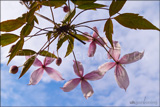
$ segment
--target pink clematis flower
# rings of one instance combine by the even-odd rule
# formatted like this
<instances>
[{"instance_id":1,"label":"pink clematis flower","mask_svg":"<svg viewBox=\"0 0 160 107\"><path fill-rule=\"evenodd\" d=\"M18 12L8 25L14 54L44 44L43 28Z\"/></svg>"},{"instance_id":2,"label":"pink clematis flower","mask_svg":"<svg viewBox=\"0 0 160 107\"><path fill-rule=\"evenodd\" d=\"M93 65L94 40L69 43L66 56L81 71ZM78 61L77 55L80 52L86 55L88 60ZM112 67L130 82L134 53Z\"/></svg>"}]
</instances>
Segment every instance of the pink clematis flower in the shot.
<instances>
[{"instance_id":1,"label":"pink clematis flower","mask_svg":"<svg viewBox=\"0 0 160 107\"><path fill-rule=\"evenodd\" d=\"M121 51L120 44L119 45L118 41L114 41L113 43L114 49L110 49L109 52L116 61L117 62L107 62L104 64L100 66L99 67L98 69L101 73L103 75L109 70L115 66L116 66L115 71L115 78L120 88L122 88L126 90L129 85L129 79L126 71L123 67L122 64L129 64L135 62L139 60L143 57L144 53L143 51L142 53L137 51L135 52L124 55L121 59L119 59ZM108 56L110 58L111 58L109 54Z\"/></svg>"},{"instance_id":2,"label":"pink clematis flower","mask_svg":"<svg viewBox=\"0 0 160 107\"><path fill-rule=\"evenodd\" d=\"M84 70L82 65L81 62L77 61L77 65L75 60L74 62L74 66L73 64L74 71L77 76L79 76L79 78L76 78L69 81L65 83L63 87L61 88L64 92L68 92L72 90L76 87L77 87L77 86L81 81L81 89L85 98L87 99L92 96L94 92L91 85L87 82L87 80L91 80L92 81L100 79L104 76L100 75L98 70L93 71L89 73L84 76L83 77Z\"/></svg>"},{"instance_id":3,"label":"pink clematis flower","mask_svg":"<svg viewBox=\"0 0 160 107\"><path fill-rule=\"evenodd\" d=\"M93 27L93 28L96 32L93 33L93 38L92 37L86 36L86 35L90 35L87 32L85 32L86 35L84 35L84 36L88 37L89 40L88 40L88 42L91 42L89 46L89 49L88 49L88 57L93 57L95 53L96 50L96 44L97 44L101 46L103 45L104 46L107 43L107 39L105 37L101 37L102 38L98 37L98 35L97 35L98 31L96 27ZM96 32L97 32L97 33ZM99 41L99 42L98 42Z\"/></svg>"},{"instance_id":4,"label":"pink clematis flower","mask_svg":"<svg viewBox=\"0 0 160 107\"><path fill-rule=\"evenodd\" d=\"M35 66L41 67L39 68L32 73L30 79L29 85L36 85L41 79L43 75L44 71L45 70L50 77L55 80L58 81L64 80L59 72L54 69L50 67L47 67L47 65L51 64L54 60L54 58L47 57L46 56L42 65L42 62L37 58L36 58L33 64ZM26 59L30 58L30 56L26 56Z\"/></svg>"}]
</instances>

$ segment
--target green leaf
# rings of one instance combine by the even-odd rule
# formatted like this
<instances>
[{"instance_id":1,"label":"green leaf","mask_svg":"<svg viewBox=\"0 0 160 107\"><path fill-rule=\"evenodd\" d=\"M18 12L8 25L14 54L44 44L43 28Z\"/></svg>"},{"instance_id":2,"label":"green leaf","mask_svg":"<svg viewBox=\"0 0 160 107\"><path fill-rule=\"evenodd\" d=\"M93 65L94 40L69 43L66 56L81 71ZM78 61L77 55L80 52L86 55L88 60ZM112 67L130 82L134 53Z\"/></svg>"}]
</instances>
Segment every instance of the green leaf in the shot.
<instances>
[{"instance_id":1,"label":"green leaf","mask_svg":"<svg viewBox=\"0 0 160 107\"><path fill-rule=\"evenodd\" d=\"M78 6L79 9L91 9L96 10L96 8L106 7L105 6L105 5L95 3L91 3L89 4L83 4Z\"/></svg>"},{"instance_id":2,"label":"green leaf","mask_svg":"<svg viewBox=\"0 0 160 107\"><path fill-rule=\"evenodd\" d=\"M53 7L54 6L56 8L60 7L65 4L67 0L51 0L49 1L43 1L41 4L45 6L49 6Z\"/></svg>"},{"instance_id":3,"label":"green leaf","mask_svg":"<svg viewBox=\"0 0 160 107\"><path fill-rule=\"evenodd\" d=\"M24 66L22 69L21 73L19 77L19 79L26 73L33 63L36 57L37 56L33 56L31 57L25 62L23 66Z\"/></svg>"},{"instance_id":4,"label":"green leaf","mask_svg":"<svg viewBox=\"0 0 160 107\"><path fill-rule=\"evenodd\" d=\"M31 23L33 24L26 24L22 29L20 33L21 38L22 37L25 37L29 35L31 32L33 28L34 24L34 22Z\"/></svg>"},{"instance_id":5,"label":"green leaf","mask_svg":"<svg viewBox=\"0 0 160 107\"><path fill-rule=\"evenodd\" d=\"M30 56L36 54L36 52L32 50L28 49L23 49L21 50L15 55L20 56Z\"/></svg>"},{"instance_id":6,"label":"green leaf","mask_svg":"<svg viewBox=\"0 0 160 107\"><path fill-rule=\"evenodd\" d=\"M110 16L112 16L120 11L124 5L127 0L113 0L110 6L109 11Z\"/></svg>"},{"instance_id":7,"label":"green leaf","mask_svg":"<svg viewBox=\"0 0 160 107\"><path fill-rule=\"evenodd\" d=\"M93 3L97 0L71 0L74 4L78 5L87 4Z\"/></svg>"},{"instance_id":8,"label":"green leaf","mask_svg":"<svg viewBox=\"0 0 160 107\"><path fill-rule=\"evenodd\" d=\"M127 13L123 13L125 14L121 14L114 18L117 22L124 26L128 28L135 29L145 29L143 30L148 29L156 30L160 31L160 29L155 26L150 22L141 16L137 15L139 14Z\"/></svg>"},{"instance_id":9,"label":"green leaf","mask_svg":"<svg viewBox=\"0 0 160 107\"><path fill-rule=\"evenodd\" d=\"M59 50L63 43L68 39L67 36L63 35L64 36L60 36L60 37L57 44L57 50Z\"/></svg>"},{"instance_id":10,"label":"green leaf","mask_svg":"<svg viewBox=\"0 0 160 107\"><path fill-rule=\"evenodd\" d=\"M16 56L30 56L36 54L36 52L32 50L28 49L21 49L23 50L19 50L19 52L17 52ZM7 57L11 55L9 53L9 55Z\"/></svg>"},{"instance_id":11,"label":"green leaf","mask_svg":"<svg viewBox=\"0 0 160 107\"><path fill-rule=\"evenodd\" d=\"M16 18L18 19L9 20L1 22L0 23L0 31L9 32L13 31L19 28L24 24L25 24L25 20L22 18Z\"/></svg>"},{"instance_id":12,"label":"green leaf","mask_svg":"<svg viewBox=\"0 0 160 107\"><path fill-rule=\"evenodd\" d=\"M68 43L67 51L65 57L66 57L73 51L74 45L74 38L69 36L68 35L69 41L69 45Z\"/></svg>"},{"instance_id":13,"label":"green leaf","mask_svg":"<svg viewBox=\"0 0 160 107\"><path fill-rule=\"evenodd\" d=\"M67 13L63 21L63 23L70 22L70 21L74 16L76 12L76 10L74 8L73 10Z\"/></svg>"},{"instance_id":14,"label":"green leaf","mask_svg":"<svg viewBox=\"0 0 160 107\"><path fill-rule=\"evenodd\" d=\"M20 49L21 51L24 43L24 39L21 38L16 44L15 46L14 46L9 59L7 65L9 64L9 63L15 56Z\"/></svg>"},{"instance_id":15,"label":"green leaf","mask_svg":"<svg viewBox=\"0 0 160 107\"><path fill-rule=\"evenodd\" d=\"M34 15L34 20L38 25L39 23L37 17Z\"/></svg>"},{"instance_id":16,"label":"green leaf","mask_svg":"<svg viewBox=\"0 0 160 107\"><path fill-rule=\"evenodd\" d=\"M74 36L83 41L88 41L89 40L86 36L78 34L74 35L73 33Z\"/></svg>"},{"instance_id":17,"label":"green leaf","mask_svg":"<svg viewBox=\"0 0 160 107\"><path fill-rule=\"evenodd\" d=\"M50 31L46 34L48 41L49 41L51 37L53 32L50 32Z\"/></svg>"},{"instance_id":18,"label":"green leaf","mask_svg":"<svg viewBox=\"0 0 160 107\"><path fill-rule=\"evenodd\" d=\"M29 25L30 24L35 20L35 18L34 14L37 9L38 6L34 6L34 8L30 9L28 13L27 14L26 19Z\"/></svg>"},{"instance_id":19,"label":"green leaf","mask_svg":"<svg viewBox=\"0 0 160 107\"><path fill-rule=\"evenodd\" d=\"M18 41L16 40L20 37L14 34L8 33L4 33L6 34L1 34L0 38L0 42L2 43L0 43L2 47L10 44L16 42L14 41Z\"/></svg>"},{"instance_id":20,"label":"green leaf","mask_svg":"<svg viewBox=\"0 0 160 107\"><path fill-rule=\"evenodd\" d=\"M54 55L54 54L47 51L41 51L39 54L39 55L49 57L53 58L57 58L58 57Z\"/></svg>"},{"instance_id":21,"label":"green leaf","mask_svg":"<svg viewBox=\"0 0 160 107\"><path fill-rule=\"evenodd\" d=\"M32 9L33 9L33 8L38 6L38 3L37 5L38 2L33 2L30 6L29 8Z\"/></svg>"},{"instance_id":22,"label":"green leaf","mask_svg":"<svg viewBox=\"0 0 160 107\"><path fill-rule=\"evenodd\" d=\"M111 45L113 48L113 42L112 38L113 30L113 24L111 19L108 19L105 24L104 29L105 34Z\"/></svg>"}]
</instances>

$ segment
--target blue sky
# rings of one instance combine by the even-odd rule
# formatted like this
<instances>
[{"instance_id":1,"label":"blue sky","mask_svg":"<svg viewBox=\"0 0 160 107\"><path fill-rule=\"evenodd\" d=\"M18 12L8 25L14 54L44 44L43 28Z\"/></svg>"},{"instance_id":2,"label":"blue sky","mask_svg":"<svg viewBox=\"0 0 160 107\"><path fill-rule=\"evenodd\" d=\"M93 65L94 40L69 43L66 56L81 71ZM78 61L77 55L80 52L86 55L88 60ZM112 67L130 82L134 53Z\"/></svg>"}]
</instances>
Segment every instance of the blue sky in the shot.
<instances>
[{"instance_id":1,"label":"blue sky","mask_svg":"<svg viewBox=\"0 0 160 107\"><path fill-rule=\"evenodd\" d=\"M6 64L8 59L5 58L11 45L1 48L1 105L4 106L158 106L159 104L159 38L159 32L151 30L132 30L124 27L120 25L115 21L113 21L114 27L114 32L113 39L119 41L121 45L122 49L121 57L126 54L135 51L141 51L145 50L145 53L143 59L135 63L124 66L127 72L130 80L130 84L126 92L122 89L118 87L114 77L114 69L108 71L102 80L94 81L90 82L94 90L94 95L87 100L84 98L79 85L77 88L70 92L66 93L62 91L59 87L62 87L66 81L76 77L73 71L73 57L71 54L68 58L64 59L62 64L60 67L56 66L54 61L50 66L60 71L65 79L65 81L59 82L50 79L48 75L45 73L40 83L34 86L28 86L30 75L37 67L31 67L27 74L26 74L20 79L18 79L20 71L15 75L9 74L9 67L15 64L20 65L25 61L25 57L16 57L7 67ZM138 13L143 16L151 22L158 27L159 25L159 1L127 1L120 13L125 13L129 12L134 13ZM103 48L98 47L95 55L92 59L87 57L87 52L89 44L85 45L86 46L82 45L76 41L75 49L74 50L76 54L78 60L82 62L83 66L84 66L85 74L89 72L98 68L98 66L106 62L107 60L107 55ZM1 21L7 20L18 17L22 14L27 11L18 1L1 1ZM104 11L97 11L95 14L93 10L82 14L74 23L77 23L92 19L104 18L108 17L108 12ZM38 50L46 40L45 35L38 38L42 41L37 43L37 38L27 42L24 46L24 48L30 48L28 49ZM92 27L96 26L98 29L101 36L105 36L103 32L103 26L105 22L88 23L91 28ZM54 12L56 21L61 21L65 14L62 9L63 8L59 8ZM52 26L53 25L44 20L40 18L38 18L40 21L40 27ZM41 11L41 13L51 18L49 8L44 7ZM63 57L67 47L66 44L60 50L59 54ZM90 30L85 28L81 28L80 30L89 32L90 34L94 33ZM98 1L108 5L111 3L108 1ZM51 47L51 51L55 50L56 42ZM145 102L151 102L146 104L140 104L145 98ZM19 30L13 32L19 35ZM138 103L136 104L129 104L133 101ZM43 57L39 57L40 60L43 61ZM36 32L35 29L32 33Z\"/></svg>"}]
</instances>

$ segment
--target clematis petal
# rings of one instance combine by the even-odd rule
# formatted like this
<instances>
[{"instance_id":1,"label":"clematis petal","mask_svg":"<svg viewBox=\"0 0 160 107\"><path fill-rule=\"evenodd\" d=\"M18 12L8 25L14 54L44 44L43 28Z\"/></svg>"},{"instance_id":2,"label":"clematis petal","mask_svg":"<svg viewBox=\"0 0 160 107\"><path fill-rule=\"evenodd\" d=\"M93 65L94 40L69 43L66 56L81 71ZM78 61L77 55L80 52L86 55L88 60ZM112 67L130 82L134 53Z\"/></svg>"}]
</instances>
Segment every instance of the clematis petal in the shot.
<instances>
[{"instance_id":1,"label":"clematis petal","mask_svg":"<svg viewBox=\"0 0 160 107\"><path fill-rule=\"evenodd\" d=\"M112 59L112 57L117 61L118 61L120 56L121 50L121 49L120 45L118 41L113 41L114 50L112 47L109 51L109 53L113 56L111 57L108 53L107 55L109 59Z\"/></svg>"},{"instance_id":2,"label":"clematis petal","mask_svg":"<svg viewBox=\"0 0 160 107\"><path fill-rule=\"evenodd\" d=\"M129 79L126 71L122 66L118 64L116 67L115 72L115 77L118 84L120 88L126 89L125 90L126 92L126 90L129 85Z\"/></svg>"},{"instance_id":3,"label":"clematis petal","mask_svg":"<svg viewBox=\"0 0 160 107\"><path fill-rule=\"evenodd\" d=\"M33 64L35 66L42 66L42 62L37 58L36 58Z\"/></svg>"},{"instance_id":4,"label":"clematis petal","mask_svg":"<svg viewBox=\"0 0 160 107\"><path fill-rule=\"evenodd\" d=\"M77 61L77 64L76 61L73 60L74 63L73 66L74 71L77 76L82 77L84 72L84 70L83 66L81 62Z\"/></svg>"},{"instance_id":5,"label":"clematis petal","mask_svg":"<svg viewBox=\"0 0 160 107\"><path fill-rule=\"evenodd\" d=\"M48 75L53 79L57 81L59 81L64 80L59 72L54 69L49 67L46 67L44 68Z\"/></svg>"},{"instance_id":6,"label":"clematis petal","mask_svg":"<svg viewBox=\"0 0 160 107\"><path fill-rule=\"evenodd\" d=\"M45 57L44 62L43 62L45 66L46 66L52 63L55 59L50 57Z\"/></svg>"},{"instance_id":7,"label":"clematis petal","mask_svg":"<svg viewBox=\"0 0 160 107\"><path fill-rule=\"evenodd\" d=\"M40 68L36 70L31 74L29 85L36 85L38 82L39 84L39 82L41 79L43 75L44 71L44 69L42 68Z\"/></svg>"},{"instance_id":8,"label":"clematis petal","mask_svg":"<svg viewBox=\"0 0 160 107\"><path fill-rule=\"evenodd\" d=\"M77 87L77 86L80 82L81 81L80 78L77 78L73 79L65 83L63 87L60 88L65 92L68 92L72 90Z\"/></svg>"},{"instance_id":9,"label":"clematis petal","mask_svg":"<svg viewBox=\"0 0 160 107\"><path fill-rule=\"evenodd\" d=\"M41 61L37 58L35 58L35 60L33 64L35 66L42 66L43 65ZM31 57L33 56L25 56L26 60L27 60Z\"/></svg>"},{"instance_id":10,"label":"clematis petal","mask_svg":"<svg viewBox=\"0 0 160 107\"><path fill-rule=\"evenodd\" d=\"M88 32L84 32L83 36L84 36L88 38L88 41L86 42L91 42L93 40L92 37L91 38ZM88 35L89 36L87 36L87 35Z\"/></svg>"},{"instance_id":11,"label":"clematis petal","mask_svg":"<svg viewBox=\"0 0 160 107\"><path fill-rule=\"evenodd\" d=\"M98 67L98 71L99 70L101 75L103 75L109 70L115 66L117 64L114 62L107 62Z\"/></svg>"},{"instance_id":12,"label":"clematis petal","mask_svg":"<svg viewBox=\"0 0 160 107\"><path fill-rule=\"evenodd\" d=\"M94 70L96 71L93 71L89 73L84 76L84 79L91 80L92 81L101 79L104 75L101 75L101 74L99 70Z\"/></svg>"},{"instance_id":13,"label":"clematis petal","mask_svg":"<svg viewBox=\"0 0 160 107\"><path fill-rule=\"evenodd\" d=\"M135 62L139 60L143 57L144 53L143 51L142 53L137 51L129 54L124 55L120 60L119 62L122 64L127 64Z\"/></svg>"},{"instance_id":14,"label":"clematis petal","mask_svg":"<svg viewBox=\"0 0 160 107\"><path fill-rule=\"evenodd\" d=\"M95 30L93 34L93 37L95 38L99 37L98 36L97 32L98 33L97 27L93 27L94 31ZM96 32L95 33L95 31L96 31Z\"/></svg>"},{"instance_id":15,"label":"clematis petal","mask_svg":"<svg viewBox=\"0 0 160 107\"><path fill-rule=\"evenodd\" d=\"M85 80L82 80L81 83L81 89L85 98L87 99L92 96L94 92L91 85Z\"/></svg>"},{"instance_id":16,"label":"clematis petal","mask_svg":"<svg viewBox=\"0 0 160 107\"><path fill-rule=\"evenodd\" d=\"M95 41L98 45L103 46L105 46L107 43L107 38L103 37L99 38L98 37L96 41Z\"/></svg>"},{"instance_id":17,"label":"clematis petal","mask_svg":"<svg viewBox=\"0 0 160 107\"><path fill-rule=\"evenodd\" d=\"M93 57L95 53L96 49L96 45L94 41L90 43L92 44L89 45L88 53L88 57Z\"/></svg>"}]
</instances>

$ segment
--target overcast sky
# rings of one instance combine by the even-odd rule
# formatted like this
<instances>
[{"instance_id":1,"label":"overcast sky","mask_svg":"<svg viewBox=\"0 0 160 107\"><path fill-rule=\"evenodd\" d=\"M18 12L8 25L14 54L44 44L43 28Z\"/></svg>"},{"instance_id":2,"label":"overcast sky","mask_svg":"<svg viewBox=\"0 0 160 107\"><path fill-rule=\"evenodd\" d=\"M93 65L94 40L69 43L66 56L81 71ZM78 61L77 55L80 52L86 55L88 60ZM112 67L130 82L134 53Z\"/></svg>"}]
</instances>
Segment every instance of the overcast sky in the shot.
<instances>
[{"instance_id":1,"label":"overcast sky","mask_svg":"<svg viewBox=\"0 0 160 107\"><path fill-rule=\"evenodd\" d=\"M10 66L15 65L22 65L25 61L25 57L15 57L8 66L6 65L8 58L6 58L8 52L11 45L1 48L1 105L4 106L159 106L159 39L159 32L154 30L134 30L123 27L113 20L114 30L113 39L119 41L122 49L121 53L121 57L126 54L135 51L145 51L144 57L140 61L124 66L127 72L130 80L130 84L126 92L123 89L119 88L115 80L114 73L114 69L109 70L101 80L95 81L90 82L94 90L93 96L87 100L84 98L80 88L80 85L72 91L67 93L63 92L60 88L64 85L64 83L73 78L77 77L73 71L73 56L71 55L64 59L60 67L56 66L55 61L49 66L56 69L61 72L65 80L61 82L57 82L50 79L48 75L45 72L42 79L37 85L33 86L28 86L30 75L33 71L37 69L36 67L32 66L26 74L19 80L20 71L15 75L10 74L9 71ZM159 5L159 1L127 1L120 13L138 13L145 18L151 22L156 26L159 27ZM107 62L107 55L104 49L98 46L95 56L92 58L87 58L87 53L89 44L84 45L76 41L75 49L74 50L76 54L78 60L82 62L85 71L84 72L85 74L94 70L98 68L98 66L106 62ZM17 1L1 1L1 21L17 18L28 10ZM84 21L102 18L108 18L108 11L103 11L101 10L96 12L92 11L85 12L73 22L76 23L82 22ZM47 40L44 34L43 36L36 37L26 42L23 49L32 49L38 51L46 40ZM101 36L105 37L103 30L104 25L105 21L100 22L92 23L87 24L92 27L96 26ZM57 8L59 9L54 10L55 19L57 22L62 20L65 15L62 8ZM51 27L54 26L43 19L38 17L39 21L39 27ZM39 13L43 14L51 19L51 16L49 8L43 7ZM59 53L63 58L66 51L67 44L64 44ZM90 30L85 28L80 28L84 32L89 32L92 36L93 32ZM99 3L103 3L110 6L111 1L99 1ZM51 47L51 52L56 49L56 43L53 43ZM19 35L20 30L12 32ZM43 62L44 57L37 57ZM36 30L32 32L33 35ZM134 104L131 102L135 102Z\"/></svg>"}]
</instances>

